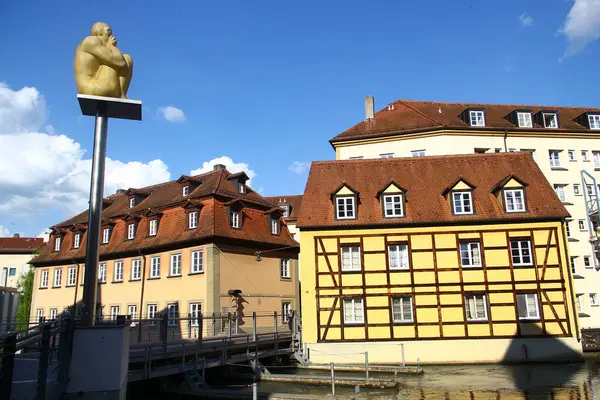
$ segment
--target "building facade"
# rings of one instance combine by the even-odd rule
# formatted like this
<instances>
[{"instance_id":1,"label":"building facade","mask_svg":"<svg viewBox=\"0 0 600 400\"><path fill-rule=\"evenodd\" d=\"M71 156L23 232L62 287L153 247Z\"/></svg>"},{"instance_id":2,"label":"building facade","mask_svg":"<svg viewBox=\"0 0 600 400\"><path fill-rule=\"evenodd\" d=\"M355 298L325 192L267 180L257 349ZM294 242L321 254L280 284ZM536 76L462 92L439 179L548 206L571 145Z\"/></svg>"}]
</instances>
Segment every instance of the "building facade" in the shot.
<instances>
[{"instance_id":1,"label":"building facade","mask_svg":"<svg viewBox=\"0 0 600 400\"><path fill-rule=\"evenodd\" d=\"M299 241L299 237L297 227L297 221L301 206L302 200L302 195L290 195L288 196L279 196L265 197L265 199L281 207L285 221L291 236L297 241Z\"/></svg>"},{"instance_id":2,"label":"building facade","mask_svg":"<svg viewBox=\"0 0 600 400\"><path fill-rule=\"evenodd\" d=\"M400 100L373 114L373 99L369 96L366 101L367 116L364 120L330 140L339 160L366 158L412 157L475 153L526 152L531 154L569 212L570 216L567 222L569 261L574 274L578 308L582 327L600 327L600 304L598 284L600 266L594 254L592 242L596 240L595 223L588 218L586 202L597 208L598 186L600 179L600 109L568 107L424 102ZM588 177L582 180L582 171L589 173L597 182Z\"/></svg>"},{"instance_id":3,"label":"building facade","mask_svg":"<svg viewBox=\"0 0 600 400\"><path fill-rule=\"evenodd\" d=\"M29 263L33 257L44 243L43 238L30 238L22 237L18 234L15 234L11 237L0 237L0 287L5 287L16 288L18 280L29 272L30 267Z\"/></svg>"},{"instance_id":4,"label":"building facade","mask_svg":"<svg viewBox=\"0 0 600 400\"><path fill-rule=\"evenodd\" d=\"M299 218L302 267L302 306L303 338L313 362L364 362L364 351L371 363L398 363L404 359L408 362L440 363L505 362L533 360L577 359L582 357L572 278L568 264L564 223L569 214L530 155L518 153L435 157L317 162L312 164Z\"/></svg>"},{"instance_id":5,"label":"building facade","mask_svg":"<svg viewBox=\"0 0 600 400\"><path fill-rule=\"evenodd\" d=\"M232 174L218 164L213 172L195 176L181 176L178 180L139 189L130 189L108 197L104 203L98 275L98 312L105 316L129 315L133 318L156 318L160 314L191 316L238 312L242 316L251 316L253 312L286 313L296 308L298 295L297 258L299 250L282 219L282 211L274 204L264 199L247 185L248 177L243 173ZM33 262L35 269L34 293L32 303L32 317L53 318L64 312L79 311L83 288L85 251L87 235L87 211L52 227L49 245Z\"/></svg>"}]
</instances>

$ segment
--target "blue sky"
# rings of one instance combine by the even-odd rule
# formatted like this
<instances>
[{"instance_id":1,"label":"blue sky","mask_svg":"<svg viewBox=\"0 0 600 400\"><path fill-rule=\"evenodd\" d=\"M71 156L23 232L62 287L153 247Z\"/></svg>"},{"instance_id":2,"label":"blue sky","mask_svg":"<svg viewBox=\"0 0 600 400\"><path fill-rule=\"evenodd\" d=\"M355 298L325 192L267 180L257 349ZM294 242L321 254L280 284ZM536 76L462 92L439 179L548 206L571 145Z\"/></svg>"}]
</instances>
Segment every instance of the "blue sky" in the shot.
<instances>
[{"instance_id":1,"label":"blue sky","mask_svg":"<svg viewBox=\"0 0 600 400\"><path fill-rule=\"evenodd\" d=\"M232 1L151 1L57 2L23 1L0 3L0 124L0 234L19 232L33 236L87 204L87 166L92 153L93 119L80 116L73 76L73 53L79 41L88 35L94 21L110 23L120 48L134 57L134 77L127 97L143 100L143 122L110 120L108 154L113 161L106 196L119 187L153 183L203 168L203 164L224 156L255 173L252 185L266 195L302 193L307 175L304 163L336 157L327 140L364 118L364 95L374 95L377 110L397 99L598 106L598 93L594 89L599 62L600 0L406 1ZM174 107L182 111L168 122L160 107Z\"/></svg>"}]
</instances>

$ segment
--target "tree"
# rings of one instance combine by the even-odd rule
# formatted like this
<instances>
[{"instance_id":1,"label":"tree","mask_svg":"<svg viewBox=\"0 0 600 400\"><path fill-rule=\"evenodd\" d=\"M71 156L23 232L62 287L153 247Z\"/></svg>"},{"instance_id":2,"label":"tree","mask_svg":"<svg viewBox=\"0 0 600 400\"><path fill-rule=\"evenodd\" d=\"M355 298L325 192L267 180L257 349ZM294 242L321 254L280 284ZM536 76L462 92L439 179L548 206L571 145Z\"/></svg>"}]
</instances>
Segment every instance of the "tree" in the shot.
<instances>
[{"instance_id":1,"label":"tree","mask_svg":"<svg viewBox=\"0 0 600 400\"><path fill-rule=\"evenodd\" d=\"M22 275L17 282L17 288L19 292L17 315L17 330L25 329L29 326L31 306L34 277L34 269L30 268L27 274Z\"/></svg>"}]
</instances>

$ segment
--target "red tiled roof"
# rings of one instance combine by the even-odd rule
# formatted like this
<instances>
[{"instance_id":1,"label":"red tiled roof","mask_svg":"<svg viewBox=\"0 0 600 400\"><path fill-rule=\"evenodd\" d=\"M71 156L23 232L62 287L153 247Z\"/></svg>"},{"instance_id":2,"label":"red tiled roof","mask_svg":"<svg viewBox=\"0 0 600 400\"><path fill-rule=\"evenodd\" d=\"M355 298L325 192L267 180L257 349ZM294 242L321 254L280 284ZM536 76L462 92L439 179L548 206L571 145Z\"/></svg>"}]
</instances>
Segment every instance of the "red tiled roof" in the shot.
<instances>
[{"instance_id":1,"label":"red tiled roof","mask_svg":"<svg viewBox=\"0 0 600 400\"><path fill-rule=\"evenodd\" d=\"M184 198L181 188L183 184L173 181L140 189L149 192L148 196L133 207L129 208L128 194L123 193L110 196L113 202L103 210L103 219L114 223L109 243L100 247L100 257L109 258L117 254L169 246L219 238L244 240L253 242L252 246L262 245L293 246L298 245L291 237L287 229L283 225L280 235L271 235L265 212L274 205L251 190L244 194L238 193L227 179L230 174L225 169L191 177L204 182ZM60 251L54 253L53 246L47 246L34 261L36 265L84 259L88 231L86 230L81 239L80 249L73 249L74 233L69 228L75 225L87 225L87 210L53 227L55 232L50 239L52 244L56 234L64 235ZM232 229L229 224L226 202L239 200L244 208L241 229ZM123 217L128 214L136 215L139 219L134 240L126 240L128 222ZM188 208L190 205L198 208L199 216L197 229L186 229ZM157 236L147 237L149 222L158 213L159 218Z\"/></svg>"},{"instance_id":2,"label":"red tiled roof","mask_svg":"<svg viewBox=\"0 0 600 400\"><path fill-rule=\"evenodd\" d=\"M10 237L0 237L0 254L27 254L36 252L44 243L43 238Z\"/></svg>"},{"instance_id":3,"label":"red tiled roof","mask_svg":"<svg viewBox=\"0 0 600 400\"><path fill-rule=\"evenodd\" d=\"M331 143L350 140L443 129L502 130L506 129L524 131L564 132L594 132L574 120L586 112L600 113L600 108L567 107L528 105L457 103L403 100L399 100L377 112L372 120L364 120L331 139ZM558 112L559 129L549 129L534 123L533 128L520 128L508 120L507 116L516 110L530 110L533 115L543 110L550 110ZM471 127L460 118L461 113L470 108L479 108L485 110L486 127Z\"/></svg>"},{"instance_id":4,"label":"red tiled roof","mask_svg":"<svg viewBox=\"0 0 600 400\"><path fill-rule=\"evenodd\" d=\"M569 215L532 157L525 153L499 153L410 158L355 160L316 162L312 164L303 199L303 206L297 223L299 228L365 225L406 225L485 222L508 222L518 220L561 219ZM491 189L511 174L527 183L526 194L528 213L505 213ZM450 184L457 182L460 176L475 187L473 192L476 215L461 216L453 215L448 202L442 193ZM334 215L334 204L329 196L344 182L359 193L357 220L335 220ZM378 192L393 181L405 189L405 218L384 218Z\"/></svg>"},{"instance_id":5,"label":"red tiled roof","mask_svg":"<svg viewBox=\"0 0 600 400\"><path fill-rule=\"evenodd\" d=\"M265 197L265 199L275 204L280 205L288 204L290 207L290 213L289 217L285 218L287 222L293 222L297 221L298 215L299 215L303 196L301 195L290 195L286 196L277 196Z\"/></svg>"}]
</instances>

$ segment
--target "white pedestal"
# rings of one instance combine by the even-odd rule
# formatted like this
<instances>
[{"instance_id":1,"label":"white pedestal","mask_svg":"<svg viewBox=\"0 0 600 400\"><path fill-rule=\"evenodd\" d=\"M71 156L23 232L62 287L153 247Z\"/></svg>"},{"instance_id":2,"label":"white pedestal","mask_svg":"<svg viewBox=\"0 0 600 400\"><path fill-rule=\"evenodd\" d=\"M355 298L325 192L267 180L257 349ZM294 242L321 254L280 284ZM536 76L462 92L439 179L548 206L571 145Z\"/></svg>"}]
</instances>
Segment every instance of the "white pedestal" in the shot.
<instances>
[{"instance_id":1,"label":"white pedestal","mask_svg":"<svg viewBox=\"0 0 600 400\"><path fill-rule=\"evenodd\" d=\"M85 327L76 329L74 335L72 358L70 368L70 380L67 387L67 393L77 393L84 392L84 399L114 399L125 400L126 396L128 368L129 364L129 330L124 326L98 326L89 328Z\"/></svg>"}]
</instances>

